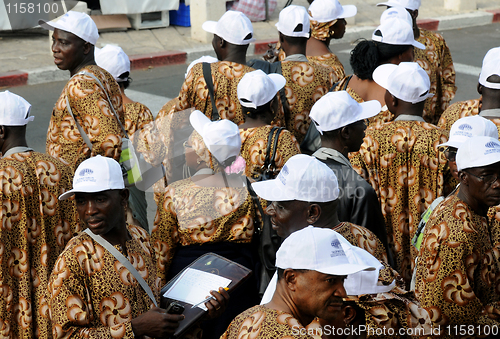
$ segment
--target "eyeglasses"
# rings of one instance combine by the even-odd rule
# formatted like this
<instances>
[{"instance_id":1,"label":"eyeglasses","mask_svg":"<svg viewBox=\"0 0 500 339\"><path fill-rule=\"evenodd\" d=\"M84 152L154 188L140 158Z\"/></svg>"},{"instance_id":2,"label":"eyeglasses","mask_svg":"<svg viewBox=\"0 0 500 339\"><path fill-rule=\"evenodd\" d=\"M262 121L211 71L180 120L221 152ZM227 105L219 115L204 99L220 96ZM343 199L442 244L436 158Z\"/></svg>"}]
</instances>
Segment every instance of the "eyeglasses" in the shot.
<instances>
[{"instance_id":1,"label":"eyeglasses","mask_svg":"<svg viewBox=\"0 0 500 339\"><path fill-rule=\"evenodd\" d=\"M186 148L192 148L190 149L194 148L192 146L187 144L188 141L187 140L183 142L183 147Z\"/></svg>"},{"instance_id":2,"label":"eyeglasses","mask_svg":"<svg viewBox=\"0 0 500 339\"><path fill-rule=\"evenodd\" d=\"M448 147L444 150L444 154L448 161L455 162L456 160L457 149L456 148L452 148Z\"/></svg>"},{"instance_id":3,"label":"eyeglasses","mask_svg":"<svg viewBox=\"0 0 500 339\"><path fill-rule=\"evenodd\" d=\"M467 173L477 178L489 186L490 186L500 178L500 175L498 174L493 174L482 176L478 176L474 174L467 171L464 171Z\"/></svg>"}]
</instances>

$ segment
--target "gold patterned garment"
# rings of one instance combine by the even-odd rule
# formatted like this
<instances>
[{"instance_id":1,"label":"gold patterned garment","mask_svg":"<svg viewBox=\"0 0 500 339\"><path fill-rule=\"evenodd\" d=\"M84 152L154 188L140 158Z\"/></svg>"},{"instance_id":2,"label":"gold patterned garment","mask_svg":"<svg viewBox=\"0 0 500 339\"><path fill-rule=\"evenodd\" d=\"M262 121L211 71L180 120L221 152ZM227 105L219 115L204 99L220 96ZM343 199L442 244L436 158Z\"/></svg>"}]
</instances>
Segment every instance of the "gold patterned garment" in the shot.
<instances>
[{"instance_id":1,"label":"gold patterned garment","mask_svg":"<svg viewBox=\"0 0 500 339\"><path fill-rule=\"evenodd\" d=\"M447 141L448 132L439 128L434 125L420 121L396 121L383 124L378 128L368 128L359 152L350 154L350 161L356 171L371 184L377 193L386 222L388 243L395 255L396 270L400 273L405 281L409 284L412 273L416 251L410 242L416 230L422 214L436 198L443 194L444 180L450 176L446 158L443 153L438 151L437 145Z\"/></svg>"},{"instance_id":2,"label":"gold patterned garment","mask_svg":"<svg viewBox=\"0 0 500 339\"><path fill-rule=\"evenodd\" d=\"M335 83L346 77L343 65L338 58L334 53L329 53L319 56L307 56L307 58L310 62L314 62L321 65L332 69L335 75L334 82Z\"/></svg>"},{"instance_id":3,"label":"gold patterned garment","mask_svg":"<svg viewBox=\"0 0 500 339\"><path fill-rule=\"evenodd\" d=\"M380 127L383 123L392 121L394 119L394 115L387 109L384 109L380 113L373 117L368 119L370 127L376 128ZM346 84L350 79L350 77L346 77L335 87L334 91L339 91L343 90L347 91L349 95L359 103L363 103L364 99L359 96L355 91ZM387 106L382 107L387 108Z\"/></svg>"},{"instance_id":4,"label":"gold patterned garment","mask_svg":"<svg viewBox=\"0 0 500 339\"><path fill-rule=\"evenodd\" d=\"M73 174L70 168L59 161L47 155L31 151L12 154L0 159L0 194L2 202L0 237L0 318L0 338L50 338L51 326L49 321L47 284L56 260L73 234L80 231L79 220L73 200L58 201L58 195L72 188L72 180Z\"/></svg>"},{"instance_id":5,"label":"gold patterned garment","mask_svg":"<svg viewBox=\"0 0 500 339\"><path fill-rule=\"evenodd\" d=\"M310 110L315 102L328 92L335 82L336 77L334 72L330 69L313 62L287 61L281 61L282 74L286 80L285 91L291 116L285 116L285 126L296 138L300 145L305 136L311 122L309 115Z\"/></svg>"},{"instance_id":6,"label":"gold patterned garment","mask_svg":"<svg viewBox=\"0 0 500 339\"><path fill-rule=\"evenodd\" d=\"M432 98L428 98L425 103L423 117L428 123L437 124L441 115L447 108L450 102L454 98L457 88L454 81L456 76L450 51L443 37L438 33L420 28L420 35L417 41L425 45L425 51L414 47L414 60L426 71L430 78L431 83L430 92L435 94Z\"/></svg>"},{"instance_id":7,"label":"gold patterned garment","mask_svg":"<svg viewBox=\"0 0 500 339\"><path fill-rule=\"evenodd\" d=\"M494 247L490 234L492 225L486 217L479 216L471 210L469 206L455 195L447 198L437 206L427 223L417 265L416 278L416 296L421 303L429 312L435 326L460 325L500 325L500 305L499 301L500 281L500 273L498 249ZM475 327L475 335L479 334Z\"/></svg>"},{"instance_id":8,"label":"gold patterned garment","mask_svg":"<svg viewBox=\"0 0 500 339\"><path fill-rule=\"evenodd\" d=\"M151 112L146 106L138 102L128 103L124 105L125 113L125 129L131 141L134 143L136 152L140 152L148 163L154 166L159 165L164 160L165 154L165 148ZM138 136L140 140L136 140Z\"/></svg>"},{"instance_id":9,"label":"gold patterned garment","mask_svg":"<svg viewBox=\"0 0 500 339\"><path fill-rule=\"evenodd\" d=\"M313 339L317 339L322 338L319 336L312 336L307 333L311 332L315 333L318 326L314 326L310 331L301 325L299 321L290 314L282 311L271 309L261 305L257 305L245 311L237 316L231 323L226 331L221 337L221 339L238 339L242 338L263 339L290 339L294 338ZM313 323L313 325L318 323Z\"/></svg>"},{"instance_id":10,"label":"gold patterned garment","mask_svg":"<svg viewBox=\"0 0 500 339\"><path fill-rule=\"evenodd\" d=\"M50 295L50 316L52 323L53 338L135 338L132 329L131 320L148 311L153 304L150 298L132 274L110 253L83 231L71 240L56 262L48 287ZM159 290L152 250L147 232L138 226L127 225L131 239L126 242L127 258L141 275L151 288L157 300ZM121 246L114 246L123 253Z\"/></svg>"},{"instance_id":11,"label":"gold patterned garment","mask_svg":"<svg viewBox=\"0 0 500 339\"><path fill-rule=\"evenodd\" d=\"M162 285L166 283L166 276L176 250L177 246L184 246L196 244L229 242L236 243L250 243L254 232L254 225L255 207L252 199L245 186L237 187L205 187L199 186L189 178L170 184L162 196L157 196L157 211L151 237L155 251L158 270L158 275L161 279Z\"/></svg>"},{"instance_id":12,"label":"gold patterned garment","mask_svg":"<svg viewBox=\"0 0 500 339\"><path fill-rule=\"evenodd\" d=\"M246 166L245 175L250 178L259 178L262 173L264 163L267 153L267 147L269 135L272 129L272 125L252 128L240 129L240 135L242 143L240 155L246 160ZM278 137L277 152L276 150L275 161L277 171L280 171L289 158L300 153L300 149L296 139L288 130L282 130ZM271 156L274 151L274 143L275 139L273 137L271 147Z\"/></svg>"},{"instance_id":13,"label":"gold patterned garment","mask_svg":"<svg viewBox=\"0 0 500 339\"><path fill-rule=\"evenodd\" d=\"M387 263L388 262L386 249L382 243L374 233L364 227L360 226L347 222L342 222L334 228L332 229L342 235L345 239L355 246L359 247L365 250L371 254L380 261Z\"/></svg>"},{"instance_id":14,"label":"gold patterned garment","mask_svg":"<svg viewBox=\"0 0 500 339\"><path fill-rule=\"evenodd\" d=\"M254 69L245 65L227 61L221 61L210 64L214 89L215 103L221 119L228 119L237 124L243 123L244 119L237 95L237 86L242 77L247 73L253 71ZM178 98L178 103L175 107L175 111L181 111L189 108L194 107L204 113L207 117L211 118L212 114L212 105L207 86L203 74L203 64L200 63L193 66L189 72L181 88Z\"/></svg>"},{"instance_id":15,"label":"gold patterned garment","mask_svg":"<svg viewBox=\"0 0 500 339\"><path fill-rule=\"evenodd\" d=\"M478 115L481 109L482 103L482 98L470 100L465 101L457 102L448 107L441 117L439 121L438 126L444 129L449 131L454 123L458 120L464 117ZM498 121L497 126L500 125L500 121Z\"/></svg>"},{"instance_id":16,"label":"gold patterned garment","mask_svg":"<svg viewBox=\"0 0 500 339\"><path fill-rule=\"evenodd\" d=\"M92 156L100 155L119 160L121 151L121 139L123 134L107 99L106 95L94 79L86 75L76 75L67 83L54 107L51 118L47 135L46 152L74 169L84 160ZM95 65L83 67L80 71L85 71L94 75L99 79L105 88L123 125L124 108L123 110L121 93L117 83L107 71ZM76 123L66 108L66 95L68 96L73 114L89 138L92 144L91 152L80 135Z\"/></svg>"},{"instance_id":17,"label":"gold patterned garment","mask_svg":"<svg viewBox=\"0 0 500 339\"><path fill-rule=\"evenodd\" d=\"M367 294L359 296L348 296L344 301L352 301L364 311L367 338L381 338L385 339L390 338L419 338L431 334L432 327L432 323L429 312L421 306L418 302L413 300L413 293L398 294L391 291L377 294Z\"/></svg>"}]
</instances>

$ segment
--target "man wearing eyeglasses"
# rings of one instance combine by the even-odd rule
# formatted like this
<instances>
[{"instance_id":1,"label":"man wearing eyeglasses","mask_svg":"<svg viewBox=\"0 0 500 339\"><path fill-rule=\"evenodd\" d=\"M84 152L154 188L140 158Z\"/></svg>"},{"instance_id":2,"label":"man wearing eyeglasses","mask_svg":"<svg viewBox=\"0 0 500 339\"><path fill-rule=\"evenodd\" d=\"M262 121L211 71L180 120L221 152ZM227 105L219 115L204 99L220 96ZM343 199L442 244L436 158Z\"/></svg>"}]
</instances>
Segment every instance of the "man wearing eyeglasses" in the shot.
<instances>
[{"instance_id":1,"label":"man wearing eyeglasses","mask_svg":"<svg viewBox=\"0 0 500 339\"><path fill-rule=\"evenodd\" d=\"M487 215L490 207L500 204L500 143L496 137L476 136L465 141L457 151L456 161L460 183L460 191L455 195L451 195L439 204L431 216L425 231L416 270L416 295L423 307L429 311L435 327L439 326L445 337L456 337L457 333L445 329L459 325L466 325L474 331L466 334L476 337L492 326L500 325L498 315L500 311L500 280L499 253L491 235L493 226Z\"/></svg>"}]
</instances>

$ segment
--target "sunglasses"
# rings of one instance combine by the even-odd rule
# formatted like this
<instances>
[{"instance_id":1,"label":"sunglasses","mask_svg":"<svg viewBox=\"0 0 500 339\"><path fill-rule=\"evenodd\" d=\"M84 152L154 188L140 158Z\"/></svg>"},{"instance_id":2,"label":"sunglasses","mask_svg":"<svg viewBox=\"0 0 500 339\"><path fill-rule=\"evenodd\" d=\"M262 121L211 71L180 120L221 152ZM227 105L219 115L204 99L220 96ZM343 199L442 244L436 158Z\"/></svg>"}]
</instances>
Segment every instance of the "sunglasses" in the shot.
<instances>
[{"instance_id":1,"label":"sunglasses","mask_svg":"<svg viewBox=\"0 0 500 339\"><path fill-rule=\"evenodd\" d=\"M183 142L183 146L184 148L188 148L192 149L193 147L191 145L187 144L188 141L187 140Z\"/></svg>"},{"instance_id":2,"label":"sunglasses","mask_svg":"<svg viewBox=\"0 0 500 339\"><path fill-rule=\"evenodd\" d=\"M448 161L455 162L456 160L457 149L456 148L452 148L448 147L444 150L444 154Z\"/></svg>"}]
</instances>

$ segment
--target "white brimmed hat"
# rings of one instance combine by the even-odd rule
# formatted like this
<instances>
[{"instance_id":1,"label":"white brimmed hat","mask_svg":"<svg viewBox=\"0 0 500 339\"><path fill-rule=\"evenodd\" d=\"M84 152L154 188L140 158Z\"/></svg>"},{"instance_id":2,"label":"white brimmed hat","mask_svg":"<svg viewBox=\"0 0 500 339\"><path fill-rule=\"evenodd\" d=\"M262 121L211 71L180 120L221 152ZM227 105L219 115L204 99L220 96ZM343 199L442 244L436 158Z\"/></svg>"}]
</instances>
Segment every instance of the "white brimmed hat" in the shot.
<instances>
[{"instance_id":1,"label":"white brimmed hat","mask_svg":"<svg viewBox=\"0 0 500 339\"><path fill-rule=\"evenodd\" d=\"M287 36L294 37L304 37L309 38L310 34L310 23L309 16L304 6L291 5L284 8L279 14L279 20L276 24L278 31Z\"/></svg>"},{"instance_id":2,"label":"white brimmed hat","mask_svg":"<svg viewBox=\"0 0 500 339\"><path fill-rule=\"evenodd\" d=\"M240 153L241 141L238 126L230 120L225 119L214 121L212 121L200 111L196 110L190 114L190 122L194 129L200 134L203 139L203 141L211 153L219 162L223 162L231 157L236 156Z\"/></svg>"},{"instance_id":3,"label":"white brimmed hat","mask_svg":"<svg viewBox=\"0 0 500 339\"><path fill-rule=\"evenodd\" d=\"M262 70L256 70L245 74L238 84L237 89L237 94L240 104L245 107L256 108L270 102L276 95L280 89L284 87L286 83L286 79L280 74L273 73L269 74L264 73Z\"/></svg>"},{"instance_id":4,"label":"white brimmed hat","mask_svg":"<svg viewBox=\"0 0 500 339\"><path fill-rule=\"evenodd\" d=\"M348 5L342 6L338 0L316 0L309 6L308 11L311 19L321 23L325 22L329 22L338 19L353 17L357 14L357 7L354 5Z\"/></svg>"},{"instance_id":5,"label":"white brimmed hat","mask_svg":"<svg viewBox=\"0 0 500 339\"><path fill-rule=\"evenodd\" d=\"M456 159L457 170L461 171L468 168L483 167L500 162L500 140L486 136L475 136L466 140L458 149Z\"/></svg>"},{"instance_id":6,"label":"white brimmed hat","mask_svg":"<svg viewBox=\"0 0 500 339\"><path fill-rule=\"evenodd\" d=\"M423 101L434 95L429 93L430 87L430 80L428 74L415 62L402 62L398 65L390 64L384 64L377 67L373 73L373 78L375 82L389 91L392 95L401 100L415 104Z\"/></svg>"},{"instance_id":7,"label":"white brimmed hat","mask_svg":"<svg viewBox=\"0 0 500 339\"><path fill-rule=\"evenodd\" d=\"M483 60L482 67L479 79L479 83L484 86L488 88L495 89L500 89L500 83L493 83L486 80L492 75L496 75L500 76L500 47L496 47L489 50L486 54Z\"/></svg>"},{"instance_id":8,"label":"white brimmed hat","mask_svg":"<svg viewBox=\"0 0 500 339\"><path fill-rule=\"evenodd\" d=\"M96 43L99 36L97 27L95 23L91 18L91 17L84 13L73 11L69 11L58 20L54 22L52 21L39 20L39 25L43 28L50 30L59 29L64 31L69 32L79 37L85 41L90 43L95 46Z\"/></svg>"},{"instance_id":9,"label":"white brimmed hat","mask_svg":"<svg viewBox=\"0 0 500 339\"><path fill-rule=\"evenodd\" d=\"M377 6L390 6L388 7L400 6L413 11L419 9L419 8L421 4L421 0L389 0L389 1L378 3Z\"/></svg>"},{"instance_id":10,"label":"white brimmed hat","mask_svg":"<svg viewBox=\"0 0 500 339\"><path fill-rule=\"evenodd\" d=\"M420 49L425 49L425 46L414 39L414 34L413 30L412 25L405 20L398 17L390 17L385 20L381 25L376 28L372 35L372 40L375 41L393 45L412 45ZM380 30L381 36L374 34Z\"/></svg>"},{"instance_id":11,"label":"white brimmed hat","mask_svg":"<svg viewBox=\"0 0 500 339\"><path fill-rule=\"evenodd\" d=\"M209 63L213 63L219 61L217 58L210 56L203 56L199 58L190 63L187 68L185 75L185 79L193 66L199 63L203 63L204 62Z\"/></svg>"},{"instance_id":12,"label":"white brimmed hat","mask_svg":"<svg viewBox=\"0 0 500 339\"><path fill-rule=\"evenodd\" d=\"M405 8L398 6L394 7L392 7L385 10L382 14L380 18L380 23L382 23L387 20L393 18L399 18L407 22L411 25L413 25L413 23L412 18L410 14Z\"/></svg>"},{"instance_id":13,"label":"white brimmed hat","mask_svg":"<svg viewBox=\"0 0 500 339\"><path fill-rule=\"evenodd\" d=\"M250 20L242 12L229 10L217 21L205 21L202 26L203 30L216 35L228 42L237 45L247 45L255 40L253 37L253 27Z\"/></svg>"},{"instance_id":14,"label":"white brimmed hat","mask_svg":"<svg viewBox=\"0 0 500 339\"><path fill-rule=\"evenodd\" d=\"M121 47L107 44L102 48L95 48L95 60L97 65L110 73L116 81L125 81L128 79L119 78L123 73L130 72L130 59Z\"/></svg>"},{"instance_id":15,"label":"white brimmed hat","mask_svg":"<svg viewBox=\"0 0 500 339\"><path fill-rule=\"evenodd\" d=\"M3 92L0 92L0 125L7 126L24 126L29 122L34 120L34 116L30 116L31 104L24 99L20 96L10 92L7 90Z\"/></svg>"},{"instance_id":16,"label":"white brimmed hat","mask_svg":"<svg viewBox=\"0 0 500 339\"><path fill-rule=\"evenodd\" d=\"M271 180L253 183L252 186L258 196L269 201L287 201L296 200L310 202L326 202L336 200L339 196L338 180L334 172L326 165L314 157L302 154L298 154L291 157L285 164L276 178Z\"/></svg>"},{"instance_id":17,"label":"white brimmed hat","mask_svg":"<svg viewBox=\"0 0 500 339\"><path fill-rule=\"evenodd\" d=\"M354 246L352 245L338 233L330 229L310 226L292 233L289 237L284 240L276 254L276 267L283 269L302 269L313 270L321 273L341 276L353 274L365 270L373 270L376 268L371 265L365 264L362 259L357 257L358 251L353 250Z\"/></svg>"},{"instance_id":18,"label":"white brimmed hat","mask_svg":"<svg viewBox=\"0 0 500 339\"><path fill-rule=\"evenodd\" d=\"M376 100L367 101L360 104L355 100L345 91L338 91L336 92L329 92L318 100L313 106L309 116L315 125L320 134L324 132L335 130L361 120L370 118L380 113L381 108L381 104Z\"/></svg>"},{"instance_id":19,"label":"white brimmed hat","mask_svg":"<svg viewBox=\"0 0 500 339\"><path fill-rule=\"evenodd\" d=\"M59 200L65 200L77 193L93 193L117 189L125 189L123 178L122 170L118 162L111 158L98 155L85 160L77 167L73 180L73 189L64 193L59 196Z\"/></svg>"},{"instance_id":20,"label":"white brimmed hat","mask_svg":"<svg viewBox=\"0 0 500 339\"><path fill-rule=\"evenodd\" d=\"M466 140L472 137L477 136L486 136L498 139L498 130L495 124L490 120L478 115L461 118L452 125L449 135L449 140L442 144L438 145L438 147L450 146L458 149Z\"/></svg>"}]
</instances>

